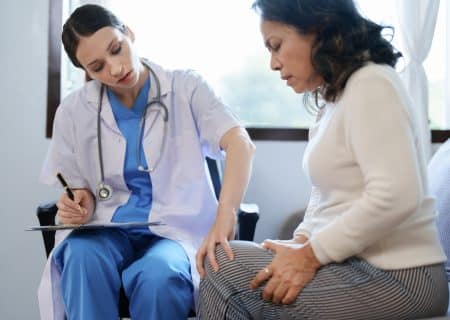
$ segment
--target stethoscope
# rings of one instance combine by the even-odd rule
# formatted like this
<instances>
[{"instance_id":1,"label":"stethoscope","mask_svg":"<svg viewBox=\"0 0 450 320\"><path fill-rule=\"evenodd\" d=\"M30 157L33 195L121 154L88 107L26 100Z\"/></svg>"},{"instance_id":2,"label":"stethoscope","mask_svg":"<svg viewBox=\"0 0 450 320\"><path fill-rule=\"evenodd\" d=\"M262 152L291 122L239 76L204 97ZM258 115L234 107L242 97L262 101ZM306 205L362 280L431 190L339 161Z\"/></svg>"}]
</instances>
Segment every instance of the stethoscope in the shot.
<instances>
[{"instance_id":1,"label":"stethoscope","mask_svg":"<svg viewBox=\"0 0 450 320\"><path fill-rule=\"evenodd\" d=\"M138 166L137 169L143 172L153 172L159 163L163 151L165 146L167 132L168 114L168 109L165 104L161 100L161 92L159 79L146 60L142 60L143 65L147 68L155 80L156 88L156 97L150 100L145 107L139 123L137 146L137 153L136 157ZM148 108L153 105L158 106L163 112L164 128L162 146L161 144L160 152L154 163L153 167L148 166L147 168L142 164L141 153L141 144L146 115ZM96 193L98 200L107 200L111 198L113 191L112 187L105 183L104 174L104 168L101 138L101 113L103 97L105 87L102 83L101 87L98 106L97 121L97 132L98 148L100 171L100 181L97 186ZM151 124L150 129L153 127L157 117L155 119Z\"/></svg>"}]
</instances>

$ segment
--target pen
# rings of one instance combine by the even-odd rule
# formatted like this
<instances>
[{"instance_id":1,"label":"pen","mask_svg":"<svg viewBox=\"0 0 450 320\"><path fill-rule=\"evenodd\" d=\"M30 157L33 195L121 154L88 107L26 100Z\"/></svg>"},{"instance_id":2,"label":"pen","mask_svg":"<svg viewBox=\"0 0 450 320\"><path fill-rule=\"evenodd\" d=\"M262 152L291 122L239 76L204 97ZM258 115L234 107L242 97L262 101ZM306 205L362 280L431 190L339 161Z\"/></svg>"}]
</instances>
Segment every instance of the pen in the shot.
<instances>
[{"instance_id":1,"label":"pen","mask_svg":"<svg viewBox=\"0 0 450 320\"><path fill-rule=\"evenodd\" d=\"M74 195L72 190L68 185L64 178L63 178L62 174L58 172L56 175L58 179L64 188L66 193L67 193L68 197L73 201L74 199Z\"/></svg>"}]
</instances>

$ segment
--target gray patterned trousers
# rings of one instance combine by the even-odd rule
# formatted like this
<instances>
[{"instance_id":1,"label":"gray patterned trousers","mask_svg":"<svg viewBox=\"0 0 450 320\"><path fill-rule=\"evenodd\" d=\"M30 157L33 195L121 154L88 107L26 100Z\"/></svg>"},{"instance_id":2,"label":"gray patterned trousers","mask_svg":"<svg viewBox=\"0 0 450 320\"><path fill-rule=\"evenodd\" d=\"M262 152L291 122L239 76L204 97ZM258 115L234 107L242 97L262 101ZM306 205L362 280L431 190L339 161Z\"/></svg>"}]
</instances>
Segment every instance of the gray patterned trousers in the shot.
<instances>
[{"instance_id":1,"label":"gray patterned trousers","mask_svg":"<svg viewBox=\"0 0 450 320\"><path fill-rule=\"evenodd\" d=\"M314 278L302 291L294 303L287 305L279 305L264 301L261 296L262 288L251 290L249 283L254 276L272 260L273 254L253 242L232 241L231 245L236 258L231 262L221 247L217 247L216 254L220 267L220 272L214 272L207 261L205 262L207 275L200 283L200 296L198 317L203 320L280 319L284 320L305 319L345 320L350 319L415 319L442 315L446 314L449 295L444 265L440 264L397 270L384 270L376 268L363 260L352 258L338 264L331 264L321 267Z\"/></svg>"}]
</instances>

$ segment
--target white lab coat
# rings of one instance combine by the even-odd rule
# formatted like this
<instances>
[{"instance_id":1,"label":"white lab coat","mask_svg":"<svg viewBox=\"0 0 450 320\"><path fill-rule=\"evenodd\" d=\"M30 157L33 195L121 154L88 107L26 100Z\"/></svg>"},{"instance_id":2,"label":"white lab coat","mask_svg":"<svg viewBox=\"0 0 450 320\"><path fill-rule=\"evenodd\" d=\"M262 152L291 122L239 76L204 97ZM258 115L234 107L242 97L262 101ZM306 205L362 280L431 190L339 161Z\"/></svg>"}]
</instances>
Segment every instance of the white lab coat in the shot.
<instances>
[{"instance_id":1,"label":"white lab coat","mask_svg":"<svg viewBox=\"0 0 450 320\"><path fill-rule=\"evenodd\" d=\"M161 83L161 98L167 107L169 114L166 143L162 144L164 123L160 114L150 108L147 113L143 139L143 147L147 162L151 168L160 156L159 164L151 174L153 198L149 221L161 221L166 225L151 227L152 232L163 237L178 241L184 248L191 262L191 271L197 297L199 278L195 263L195 253L212 224L215 218L217 203L204 159L205 155L215 158L223 156L219 144L221 138L228 129L241 125L232 113L213 93L209 86L197 75L191 71L168 71L150 62ZM94 192L100 179L97 139L97 115L100 87L98 81L90 81L84 87L68 96L61 104L56 113L53 139L40 178L45 184L56 185L55 173L61 171L72 188L88 188ZM117 125L105 91L101 115L102 140L105 180L114 190L113 197L106 201L97 201L96 208L93 218L95 222L109 222L117 207L127 202L130 194L123 177L126 142ZM41 319L64 320L64 314L60 291L60 275L51 257L49 257L38 291ZM65 231L57 231L55 247L69 234ZM155 80L151 78L150 98L156 97Z\"/></svg>"}]
</instances>

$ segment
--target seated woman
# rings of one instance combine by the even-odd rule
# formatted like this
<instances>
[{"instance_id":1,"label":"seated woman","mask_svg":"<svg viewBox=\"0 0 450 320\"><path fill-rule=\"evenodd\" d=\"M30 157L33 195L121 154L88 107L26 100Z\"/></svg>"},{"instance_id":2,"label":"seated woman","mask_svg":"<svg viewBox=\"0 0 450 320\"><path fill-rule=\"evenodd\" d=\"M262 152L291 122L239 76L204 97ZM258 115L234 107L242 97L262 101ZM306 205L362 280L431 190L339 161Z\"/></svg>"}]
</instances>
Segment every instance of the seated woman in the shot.
<instances>
[{"instance_id":1,"label":"seated woman","mask_svg":"<svg viewBox=\"0 0 450 320\"><path fill-rule=\"evenodd\" d=\"M228 239L233 238L237 210L248 181L254 147L245 130L229 110L214 94L208 85L196 73L178 70L170 71L139 57L134 45L134 33L113 14L101 6L85 5L75 10L63 26L62 38L65 50L74 65L83 69L92 80L66 98L58 108L54 124L53 138L42 173L42 181L56 185L55 174L60 171L74 190L73 200L63 192L58 202L58 218L61 223L160 221L162 225L130 229L100 229L93 231L57 232L55 248L48 261L40 289L41 319L117 319L119 291L122 285L130 303L131 319L186 319L193 304L199 279L195 266L195 253L202 243L208 247L220 242L226 248ZM223 182L218 206L205 163L205 156L221 159L223 151L227 154Z\"/></svg>"},{"instance_id":2,"label":"seated woman","mask_svg":"<svg viewBox=\"0 0 450 320\"><path fill-rule=\"evenodd\" d=\"M243 242L231 243L235 260L228 259L221 245L217 247L216 258L220 268L207 262L198 268L203 278L200 287L200 318L208 319L413 319L443 315L447 311L448 291L443 262L445 258L434 228L435 207L432 200L426 192L427 178L423 152L418 147L417 126L409 109L411 102L394 68L400 55L381 35L383 27L362 17L351 0L256 0L254 6L262 17L261 29L264 42L271 55L270 66L297 93L306 93L317 112L317 120L310 130L310 139L304 154L303 164L312 184L312 193L306 214L290 241L267 240L261 245Z\"/></svg>"}]
</instances>

